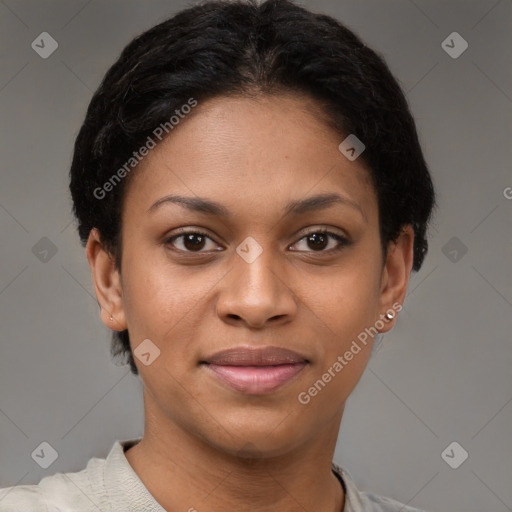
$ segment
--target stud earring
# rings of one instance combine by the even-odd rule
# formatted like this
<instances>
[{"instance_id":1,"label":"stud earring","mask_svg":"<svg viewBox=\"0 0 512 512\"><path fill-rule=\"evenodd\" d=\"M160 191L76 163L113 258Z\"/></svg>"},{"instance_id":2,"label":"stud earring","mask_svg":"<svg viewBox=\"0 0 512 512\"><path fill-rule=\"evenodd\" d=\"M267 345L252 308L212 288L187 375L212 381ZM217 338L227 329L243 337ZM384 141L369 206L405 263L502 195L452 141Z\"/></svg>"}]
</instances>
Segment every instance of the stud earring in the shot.
<instances>
[{"instance_id":1,"label":"stud earring","mask_svg":"<svg viewBox=\"0 0 512 512\"><path fill-rule=\"evenodd\" d=\"M393 314L395 313L386 312L386 318L389 320L393 319L395 315Z\"/></svg>"}]
</instances>

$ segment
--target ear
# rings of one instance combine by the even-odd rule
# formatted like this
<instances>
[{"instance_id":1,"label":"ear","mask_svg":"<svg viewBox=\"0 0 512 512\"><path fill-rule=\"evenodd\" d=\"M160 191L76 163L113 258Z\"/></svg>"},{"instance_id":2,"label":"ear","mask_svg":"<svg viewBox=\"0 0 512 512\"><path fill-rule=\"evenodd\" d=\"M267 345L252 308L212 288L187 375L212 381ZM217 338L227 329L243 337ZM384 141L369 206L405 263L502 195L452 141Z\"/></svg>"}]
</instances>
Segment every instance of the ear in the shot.
<instances>
[{"instance_id":1,"label":"ear","mask_svg":"<svg viewBox=\"0 0 512 512\"><path fill-rule=\"evenodd\" d=\"M95 228L91 230L86 247L87 258L90 266L97 299L100 305L102 322L109 328L113 330L120 331L125 330L127 327L123 303L122 289L119 271L115 267L115 261L112 255L102 246L100 232Z\"/></svg>"},{"instance_id":2,"label":"ear","mask_svg":"<svg viewBox=\"0 0 512 512\"><path fill-rule=\"evenodd\" d=\"M380 317L386 325L378 331L384 333L389 331L394 324L397 314L401 309L406 295L413 263L414 230L410 224L403 227L398 239L394 242L390 242L388 246L388 253L382 274L379 304ZM390 320L385 316L387 311L394 313L394 317Z\"/></svg>"}]
</instances>

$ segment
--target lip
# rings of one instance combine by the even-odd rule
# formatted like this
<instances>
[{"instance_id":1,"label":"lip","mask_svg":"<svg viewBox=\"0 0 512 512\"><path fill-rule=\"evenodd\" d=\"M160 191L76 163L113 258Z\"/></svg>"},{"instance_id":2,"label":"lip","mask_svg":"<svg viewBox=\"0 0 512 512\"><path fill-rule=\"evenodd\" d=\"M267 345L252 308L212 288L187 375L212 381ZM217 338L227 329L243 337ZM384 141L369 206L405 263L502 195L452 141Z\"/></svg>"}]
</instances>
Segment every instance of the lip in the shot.
<instances>
[{"instance_id":1,"label":"lip","mask_svg":"<svg viewBox=\"0 0 512 512\"><path fill-rule=\"evenodd\" d=\"M244 394L255 395L270 393L288 382L301 372L309 362L304 356L290 350L279 347L252 348L242 347L220 351L200 363L212 374L230 387Z\"/></svg>"}]
</instances>

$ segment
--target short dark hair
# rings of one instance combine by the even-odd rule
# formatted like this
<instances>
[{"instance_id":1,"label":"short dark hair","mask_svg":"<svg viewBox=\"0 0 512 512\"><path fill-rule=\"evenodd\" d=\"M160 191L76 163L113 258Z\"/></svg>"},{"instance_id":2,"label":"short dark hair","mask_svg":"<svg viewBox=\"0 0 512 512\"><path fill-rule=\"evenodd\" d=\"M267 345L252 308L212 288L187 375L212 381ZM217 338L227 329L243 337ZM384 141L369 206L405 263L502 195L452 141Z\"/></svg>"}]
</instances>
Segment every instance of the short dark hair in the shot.
<instances>
[{"instance_id":1,"label":"short dark hair","mask_svg":"<svg viewBox=\"0 0 512 512\"><path fill-rule=\"evenodd\" d=\"M76 139L70 174L70 186L81 242L85 246L91 229L98 228L104 246L115 258L117 267L121 272L121 213L123 194L128 179L113 184L105 196L98 199L98 191L147 139L157 126L168 121L175 111L192 97L199 102L218 96L265 94L284 92L305 93L316 100L331 123L343 135L354 134L367 146L360 157L368 166L378 199L381 245L386 256L388 242L396 240L403 226L411 224L415 233L413 271L420 269L428 248L426 231L435 203L434 187L421 149L414 121L401 88L382 58L343 24L329 16L311 12L287 0L268 0L260 3L255 0L220 1L205 2L186 9L143 33L130 42L107 72L89 104L84 122ZM138 373L130 347L128 334L126 330L113 333L112 356L124 355L133 373Z\"/></svg>"}]
</instances>

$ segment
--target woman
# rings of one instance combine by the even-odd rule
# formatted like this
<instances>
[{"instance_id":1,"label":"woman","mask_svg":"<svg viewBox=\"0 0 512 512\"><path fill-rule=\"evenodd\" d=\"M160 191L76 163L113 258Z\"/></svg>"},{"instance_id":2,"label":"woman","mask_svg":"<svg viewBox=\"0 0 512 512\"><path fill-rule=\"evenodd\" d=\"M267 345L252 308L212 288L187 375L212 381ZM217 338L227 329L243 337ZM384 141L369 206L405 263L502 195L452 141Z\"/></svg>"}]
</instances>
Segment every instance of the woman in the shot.
<instances>
[{"instance_id":1,"label":"woman","mask_svg":"<svg viewBox=\"0 0 512 512\"><path fill-rule=\"evenodd\" d=\"M391 499L358 490L348 472L332 462L344 406L365 369L376 335L391 330L404 301L411 271L420 269L427 250L426 231L434 203L433 186L404 95L383 60L346 28L328 16L314 14L285 0L262 2L208 2L183 11L133 40L107 73L90 104L75 145L70 186L81 239L85 246L103 322L114 331L113 354L125 354L133 373L140 375L144 386L145 428L143 438L116 442L106 459L92 458L82 472L47 476L37 485L18 486L0 491L0 511L200 511L249 510L253 511L380 512L416 510Z\"/></svg>"}]
</instances>

